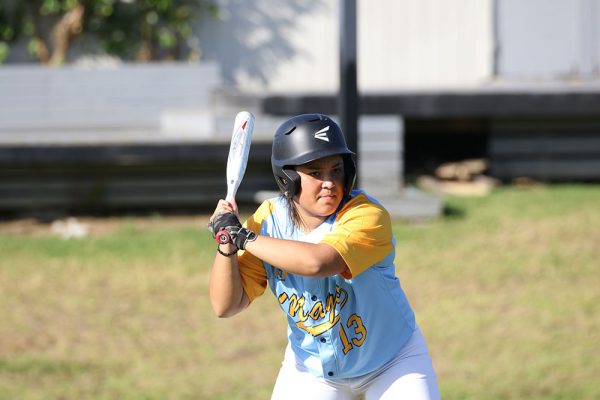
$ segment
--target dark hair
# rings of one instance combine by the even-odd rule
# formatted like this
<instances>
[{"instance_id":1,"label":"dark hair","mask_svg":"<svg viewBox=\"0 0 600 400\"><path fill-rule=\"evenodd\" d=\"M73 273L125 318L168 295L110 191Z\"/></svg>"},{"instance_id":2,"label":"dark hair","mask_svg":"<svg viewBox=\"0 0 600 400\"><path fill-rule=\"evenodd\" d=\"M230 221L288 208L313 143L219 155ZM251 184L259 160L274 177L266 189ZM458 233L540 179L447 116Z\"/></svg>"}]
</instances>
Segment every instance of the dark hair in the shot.
<instances>
[{"instance_id":1,"label":"dark hair","mask_svg":"<svg viewBox=\"0 0 600 400\"><path fill-rule=\"evenodd\" d=\"M300 214L294 201L293 197L289 197L281 193L280 196L286 204L288 212L288 216L289 220L295 228L301 229L306 226Z\"/></svg>"}]
</instances>

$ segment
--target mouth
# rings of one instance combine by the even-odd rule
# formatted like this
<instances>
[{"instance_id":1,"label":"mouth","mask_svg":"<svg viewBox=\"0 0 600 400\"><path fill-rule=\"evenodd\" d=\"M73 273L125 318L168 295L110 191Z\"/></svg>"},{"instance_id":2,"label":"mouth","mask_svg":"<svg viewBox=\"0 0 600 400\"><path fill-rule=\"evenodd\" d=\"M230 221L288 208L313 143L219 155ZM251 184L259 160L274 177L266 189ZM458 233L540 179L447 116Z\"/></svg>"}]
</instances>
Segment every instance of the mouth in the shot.
<instances>
[{"instance_id":1,"label":"mouth","mask_svg":"<svg viewBox=\"0 0 600 400\"><path fill-rule=\"evenodd\" d=\"M324 194L319 196L318 199L323 200L330 200L328 201L334 200L337 196L334 194Z\"/></svg>"}]
</instances>

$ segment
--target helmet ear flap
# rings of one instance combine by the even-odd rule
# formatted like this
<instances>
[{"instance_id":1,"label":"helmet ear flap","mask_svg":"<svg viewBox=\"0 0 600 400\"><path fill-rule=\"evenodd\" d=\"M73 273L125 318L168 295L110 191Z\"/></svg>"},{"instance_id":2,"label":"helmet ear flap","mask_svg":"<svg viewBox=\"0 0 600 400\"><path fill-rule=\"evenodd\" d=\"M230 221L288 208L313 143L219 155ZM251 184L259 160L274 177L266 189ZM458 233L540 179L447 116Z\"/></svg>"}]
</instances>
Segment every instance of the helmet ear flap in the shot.
<instances>
[{"instance_id":1,"label":"helmet ear flap","mask_svg":"<svg viewBox=\"0 0 600 400\"><path fill-rule=\"evenodd\" d=\"M287 167L287 168L278 169L275 173L276 178L276 182L282 193L286 198L291 198L295 196L298 192L300 187L300 175L292 168Z\"/></svg>"},{"instance_id":2,"label":"helmet ear flap","mask_svg":"<svg viewBox=\"0 0 600 400\"><path fill-rule=\"evenodd\" d=\"M300 176L294 169L290 168L283 168L283 173L287 177L282 179L286 180L283 186L283 193L285 197L290 198L294 197L298 193L300 186Z\"/></svg>"}]
</instances>

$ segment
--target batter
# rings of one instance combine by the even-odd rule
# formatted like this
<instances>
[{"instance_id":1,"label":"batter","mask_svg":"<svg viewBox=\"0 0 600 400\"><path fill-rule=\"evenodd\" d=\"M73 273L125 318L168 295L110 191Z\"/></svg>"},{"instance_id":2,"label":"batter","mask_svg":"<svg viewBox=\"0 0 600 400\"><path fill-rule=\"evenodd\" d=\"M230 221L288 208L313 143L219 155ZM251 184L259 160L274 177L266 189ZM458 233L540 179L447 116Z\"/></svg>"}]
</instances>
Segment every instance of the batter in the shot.
<instances>
[{"instance_id":1,"label":"batter","mask_svg":"<svg viewBox=\"0 0 600 400\"><path fill-rule=\"evenodd\" d=\"M265 201L243 225L239 222L237 209L225 200L219 200L209 226L213 234L224 228L231 234L231 243L219 244L211 273L210 290L211 303L216 314L222 317L233 316L246 308L269 287L287 318L288 326L288 344L271 399L439 399L436 377L424 338L415 321L414 313L395 273L395 246L390 215L378 201L361 190L352 190L356 174L353 154L347 147L342 131L332 119L322 114L306 114L291 118L278 128L273 141L272 166L275 179L280 189L280 196Z\"/></svg>"}]
</instances>

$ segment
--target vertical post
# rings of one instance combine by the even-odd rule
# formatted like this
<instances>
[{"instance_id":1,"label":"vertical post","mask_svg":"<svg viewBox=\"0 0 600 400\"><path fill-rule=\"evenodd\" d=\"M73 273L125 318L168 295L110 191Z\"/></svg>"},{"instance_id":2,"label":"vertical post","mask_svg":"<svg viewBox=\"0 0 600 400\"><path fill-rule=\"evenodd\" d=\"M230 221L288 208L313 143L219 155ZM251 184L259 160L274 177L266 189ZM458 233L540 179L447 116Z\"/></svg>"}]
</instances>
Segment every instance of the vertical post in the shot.
<instances>
[{"instance_id":1,"label":"vertical post","mask_svg":"<svg viewBox=\"0 0 600 400\"><path fill-rule=\"evenodd\" d=\"M356 0L339 0L339 13L340 17L339 24L339 36L340 64L338 104L338 117L340 121L342 131L345 133L348 146L351 150L357 153L357 186L359 177L358 164L358 111L357 70L356 17Z\"/></svg>"}]
</instances>

